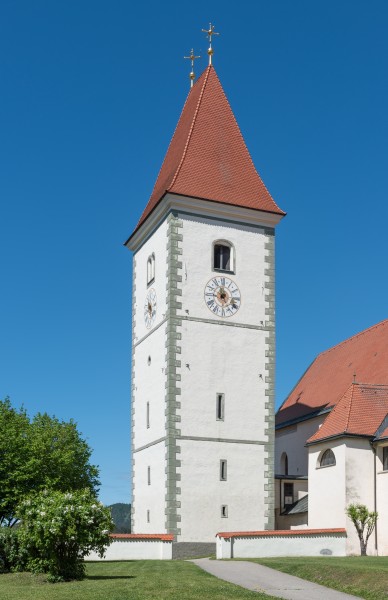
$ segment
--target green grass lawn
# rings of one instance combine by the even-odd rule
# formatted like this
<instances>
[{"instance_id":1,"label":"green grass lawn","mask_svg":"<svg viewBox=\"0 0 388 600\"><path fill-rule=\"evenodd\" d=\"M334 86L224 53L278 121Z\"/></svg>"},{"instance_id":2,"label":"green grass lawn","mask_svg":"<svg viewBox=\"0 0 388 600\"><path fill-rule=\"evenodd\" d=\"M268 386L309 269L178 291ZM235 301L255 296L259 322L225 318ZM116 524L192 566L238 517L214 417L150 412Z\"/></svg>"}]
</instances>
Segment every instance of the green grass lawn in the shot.
<instances>
[{"instance_id":1,"label":"green grass lawn","mask_svg":"<svg viewBox=\"0 0 388 600\"><path fill-rule=\"evenodd\" d=\"M87 563L87 577L84 581L56 584L45 583L43 576L34 576L27 573L0 575L0 600L7 600L199 600L274 600L273 597L249 591L211 576L191 563L183 561L131 561L125 562Z\"/></svg>"},{"instance_id":2,"label":"green grass lawn","mask_svg":"<svg viewBox=\"0 0 388 600\"><path fill-rule=\"evenodd\" d=\"M312 557L302 558L277 558L255 559L251 560L275 569L351 594L370 600L388 600L388 557Z\"/></svg>"}]
</instances>

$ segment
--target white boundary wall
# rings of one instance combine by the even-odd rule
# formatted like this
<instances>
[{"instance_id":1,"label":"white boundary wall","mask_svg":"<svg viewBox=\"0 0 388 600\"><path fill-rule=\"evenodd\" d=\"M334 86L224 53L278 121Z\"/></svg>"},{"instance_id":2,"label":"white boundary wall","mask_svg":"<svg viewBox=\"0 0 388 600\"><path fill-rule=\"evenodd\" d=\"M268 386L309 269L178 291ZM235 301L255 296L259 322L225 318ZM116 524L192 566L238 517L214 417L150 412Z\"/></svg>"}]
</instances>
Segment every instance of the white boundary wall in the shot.
<instances>
[{"instance_id":1,"label":"white boundary wall","mask_svg":"<svg viewBox=\"0 0 388 600\"><path fill-rule=\"evenodd\" d=\"M105 557L101 558L94 551L85 557L85 561L116 561L139 560L149 559L156 560L168 560L172 559L172 544L174 537L171 535L153 535L151 534L142 536L141 534L111 534L112 542L106 550Z\"/></svg>"},{"instance_id":2,"label":"white boundary wall","mask_svg":"<svg viewBox=\"0 0 388 600\"><path fill-rule=\"evenodd\" d=\"M346 556L346 529L311 530L307 529L296 530L245 532L217 533L217 559L269 557L274 556L318 556L323 555Z\"/></svg>"}]
</instances>

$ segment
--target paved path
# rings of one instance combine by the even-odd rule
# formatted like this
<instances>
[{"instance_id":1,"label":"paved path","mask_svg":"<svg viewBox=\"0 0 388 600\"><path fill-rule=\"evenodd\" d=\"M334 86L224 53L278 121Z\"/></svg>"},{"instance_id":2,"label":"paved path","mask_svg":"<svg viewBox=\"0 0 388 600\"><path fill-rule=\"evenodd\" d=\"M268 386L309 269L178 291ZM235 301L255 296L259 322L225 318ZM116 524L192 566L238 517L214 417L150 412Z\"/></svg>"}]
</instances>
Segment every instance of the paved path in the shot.
<instances>
[{"instance_id":1,"label":"paved path","mask_svg":"<svg viewBox=\"0 0 388 600\"><path fill-rule=\"evenodd\" d=\"M288 600L360 600L359 597L347 594L286 574L256 563L245 561L229 561L211 560L207 558L190 560L195 564L218 578L222 579L253 591L266 593L270 595Z\"/></svg>"}]
</instances>

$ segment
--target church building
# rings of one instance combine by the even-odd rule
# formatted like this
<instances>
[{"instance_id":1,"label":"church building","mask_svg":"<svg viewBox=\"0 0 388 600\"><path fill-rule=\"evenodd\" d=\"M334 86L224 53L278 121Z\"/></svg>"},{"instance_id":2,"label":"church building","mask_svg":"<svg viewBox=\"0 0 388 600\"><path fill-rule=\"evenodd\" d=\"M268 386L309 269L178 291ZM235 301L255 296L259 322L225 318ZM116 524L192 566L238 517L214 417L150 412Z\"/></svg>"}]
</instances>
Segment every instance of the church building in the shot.
<instances>
[{"instance_id":1,"label":"church building","mask_svg":"<svg viewBox=\"0 0 388 600\"><path fill-rule=\"evenodd\" d=\"M296 385L276 414L276 529L310 528L343 528L347 531L346 554L358 554L360 549L355 528L346 514L346 508L351 504L364 504L371 511L378 511L377 525L368 545L368 554L388 555L388 319L323 352L316 358Z\"/></svg>"},{"instance_id":2,"label":"church building","mask_svg":"<svg viewBox=\"0 0 388 600\"><path fill-rule=\"evenodd\" d=\"M133 533L171 533L180 542L214 542L218 530L273 529L275 504L274 487L275 313L275 227L285 214L276 204L256 170L215 70L211 63L191 88L149 200L135 230L125 244L133 253L132 367L132 427Z\"/></svg>"}]
</instances>

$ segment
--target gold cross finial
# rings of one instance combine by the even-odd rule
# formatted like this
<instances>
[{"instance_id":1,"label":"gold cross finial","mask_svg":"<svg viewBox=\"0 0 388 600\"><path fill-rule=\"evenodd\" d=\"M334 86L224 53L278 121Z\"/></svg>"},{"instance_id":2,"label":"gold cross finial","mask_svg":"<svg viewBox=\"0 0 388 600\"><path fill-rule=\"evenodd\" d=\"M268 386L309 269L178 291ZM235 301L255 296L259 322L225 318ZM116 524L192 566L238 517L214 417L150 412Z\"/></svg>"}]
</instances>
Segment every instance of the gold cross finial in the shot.
<instances>
[{"instance_id":1,"label":"gold cross finial","mask_svg":"<svg viewBox=\"0 0 388 600\"><path fill-rule=\"evenodd\" d=\"M195 56L194 51L192 48L190 55L188 56L184 56L184 59L188 59L191 60L191 64L192 68L189 76L190 78L191 83L190 87L193 87L195 77L194 68L194 61L199 58L202 58L199 56Z\"/></svg>"},{"instance_id":2,"label":"gold cross finial","mask_svg":"<svg viewBox=\"0 0 388 600\"><path fill-rule=\"evenodd\" d=\"M215 26L210 23L209 24L209 28L208 30L202 29L202 32L206 33L208 37L209 41L209 47L207 52L209 56L209 65L213 64L212 63L212 56L214 52L212 46L212 36L214 35L218 35L220 34L214 31L214 27Z\"/></svg>"}]
</instances>

